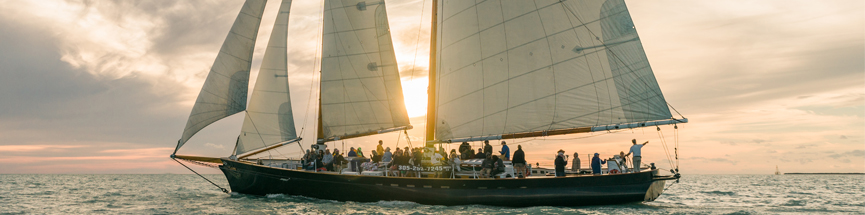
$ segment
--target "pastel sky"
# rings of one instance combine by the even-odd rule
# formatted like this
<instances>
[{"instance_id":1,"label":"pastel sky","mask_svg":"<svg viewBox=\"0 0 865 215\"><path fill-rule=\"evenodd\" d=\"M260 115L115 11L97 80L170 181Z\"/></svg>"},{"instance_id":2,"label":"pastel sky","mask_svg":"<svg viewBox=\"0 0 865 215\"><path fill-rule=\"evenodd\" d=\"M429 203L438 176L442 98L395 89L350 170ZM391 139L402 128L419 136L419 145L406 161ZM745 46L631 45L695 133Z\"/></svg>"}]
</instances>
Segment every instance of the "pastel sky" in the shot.
<instances>
[{"instance_id":1,"label":"pastel sky","mask_svg":"<svg viewBox=\"0 0 865 215\"><path fill-rule=\"evenodd\" d=\"M679 161L682 174L772 174L777 164L782 172L865 172L865 2L858 0L800 0L720 1L626 0L649 60L667 101L691 122L678 127ZM231 0L181 1L165 0L141 1L33 0L0 0L0 173L189 173L168 158L181 134L195 99L220 46L243 2ZM425 113L431 0L387 0L387 8L408 110L415 128L408 133L415 147L422 143ZM579 152L585 165L588 153L599 152L603 158L628 149L631 139L651 141L643 150L643 162L653 162L662 168L669 168L662 139L672 146L676 140L673 126L661 126L663 139L654 127L609 133L601 132L508 141L512 149L522 144L530 162L550 167L555 151ZM307 141L315 138L308 102L316 98L313 72L318 70L316 51L319 41L321 1L297 0L293 3L289 27L289 77L297 127ZM240 114L222 120L199 132L178 154L229 156L244 117ZM259 35L250 82L254 82L280 1L269 1ZM329 143L330 147L362 147L368 152L380 138L390 147L407 145L404 138L393 133ZM300 157L297 145L285 147L264 156ZM198 168L204 173L218 173L217 169Z\"/></svg>"}]
</instances>

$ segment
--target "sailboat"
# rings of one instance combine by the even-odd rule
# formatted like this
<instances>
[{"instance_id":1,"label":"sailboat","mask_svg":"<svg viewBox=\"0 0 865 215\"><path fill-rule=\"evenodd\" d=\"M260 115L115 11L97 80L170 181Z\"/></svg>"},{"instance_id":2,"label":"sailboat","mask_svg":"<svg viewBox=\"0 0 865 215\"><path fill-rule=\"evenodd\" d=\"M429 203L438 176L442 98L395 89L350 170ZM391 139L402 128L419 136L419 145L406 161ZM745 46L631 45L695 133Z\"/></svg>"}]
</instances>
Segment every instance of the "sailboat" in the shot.
<instances>
[{"instance_id":1,"label":"sailboat","mask_svg":"<svg viewBox=\"0 0 865 215\"><path fill-rule=\"evenodd\" d=\"M540 137L688 123L686 118L673 118L652 71L626 6L623 0L589 0L485 1L433 0L428 102L424 145L430 149L436 144ZM664 190L665 181L679 179L678 168L671 168L669 176L652 167L646 171L620 174L552 176L533 176L525 178L466 178L418 174L414 177L366 175L350 171L310 171L298 169L299 160L249 157L282 146L304 142L296 133L289 94L286 43L290 0L282 0L276 20L248 106L246 99L253 49L266 0L247 0L230 31L201 90L172 158L216 166L225 174L232 192L255 195L287 194L342 201L372 202L381 201L406 201L436 205L563 206L613 204L656 200ZM328 142L412 129L405 107L384 1L341 0L324 2L317 138L309 142L312 150L323 150ZM213 122L241 112L245 114L244 123L231 155L219 158L183 155L176 153L194 134Z\"/></svg>"}]
</instances>

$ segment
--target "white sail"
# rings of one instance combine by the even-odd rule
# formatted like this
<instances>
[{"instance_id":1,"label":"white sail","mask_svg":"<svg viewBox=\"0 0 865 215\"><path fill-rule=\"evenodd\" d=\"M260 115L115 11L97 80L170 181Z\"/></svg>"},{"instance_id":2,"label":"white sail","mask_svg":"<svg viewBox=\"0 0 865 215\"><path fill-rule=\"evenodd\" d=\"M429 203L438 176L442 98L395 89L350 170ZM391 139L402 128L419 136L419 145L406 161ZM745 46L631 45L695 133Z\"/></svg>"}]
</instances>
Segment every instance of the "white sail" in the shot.
<instances>
[{"instance_id":1,"label":"white sail","mask_svg":"<svg viewBox=\"0 0 865 215\"><path fill-rule=\"evenodd\" d=\"M282 0L276 20L262 62L258 77L249 102L235 154L242 154L259 148L263 148L277 143L291 140L297 138L291 105L288 82L287 61L287 33L291 0Z\"/></svg>"},{"instance_id":2,"label":"white sail","mask_svg":"<svg viewBox=\"0 0 865 215\"><path fill-rule=\"evenodd\" d=\"M321 82L321 136L327 139L352 137L404 126L410 126L403 99L397 64L389 30L386 9L384 1L341 0L342 1L325 1Z\"/></svg>"},{"instance_id":3,"label":"white sail","mask_svg":"<svg viewBox=\"0 0 865 215\"><path fill-rule=\"evenodd\" d=\"M222 46L206 79L192 110L181 138L178 142L175 152L196 133L211 123L241 111L245 110L248 89L249 73L256 38L266 1L262 0L247 0L244 4Z\"/></svg>"},{"instance_id":4,"label":"white sail","mask_svg":"<svg viewBox=\"0 0 865 215\"><path fill-rule=\"evenodd\" d=\"M498 0L480 1L443 1L438 4L436 58L436 140L546 131L668 119L672 117L655 79L629 14L623 0L572 0L502 1Z\"/></svg>"}]
</instances>

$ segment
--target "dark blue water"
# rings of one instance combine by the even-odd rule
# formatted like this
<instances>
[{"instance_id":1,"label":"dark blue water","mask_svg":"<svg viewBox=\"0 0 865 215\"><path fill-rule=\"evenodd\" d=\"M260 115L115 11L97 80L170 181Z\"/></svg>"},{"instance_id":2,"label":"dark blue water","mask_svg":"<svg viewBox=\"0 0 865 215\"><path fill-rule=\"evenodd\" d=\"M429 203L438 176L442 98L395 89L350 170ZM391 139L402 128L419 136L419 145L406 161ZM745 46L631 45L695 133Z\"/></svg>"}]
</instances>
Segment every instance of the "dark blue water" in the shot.
<instances>
[{"instance_id":1,"label":"dark blue water","mask_svg":"<svg viewBox=\"0 0 865 215\"><path fill-rule=\"evenodd\" d=\"M605 206L573 207L543 207L513 208L472 205L468 206L434 206L394 201L370 203L340 202L285 195L254 196L222 193L213 186L195 175L0 175L0 214L193 214L205 213L212 214L446 214L672 214L789 214L816 213L865 214L865 175L685 175L681 183L673 185L655 202ZM222 175L206 175L220 185L228 186Z\"/></svg>"}]
</instances>

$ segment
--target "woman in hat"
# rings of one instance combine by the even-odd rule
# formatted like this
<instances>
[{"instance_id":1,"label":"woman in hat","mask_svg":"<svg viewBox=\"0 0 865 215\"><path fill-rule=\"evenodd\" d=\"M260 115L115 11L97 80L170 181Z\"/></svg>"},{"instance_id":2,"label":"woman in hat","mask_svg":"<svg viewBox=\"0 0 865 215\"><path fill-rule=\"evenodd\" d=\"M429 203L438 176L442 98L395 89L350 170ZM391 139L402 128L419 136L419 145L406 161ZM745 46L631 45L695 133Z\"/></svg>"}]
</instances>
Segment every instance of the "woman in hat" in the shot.
<instances>
[{"instance_id":1,"label":"woman in hat","mask_svg":"<svg viewBox=\"0 0 865 215\"><path fill-rule=\"evenodd\" d=\"M555 160L555 171L556 177L564 177L565 175L565 167L567 164L567 157L564 153L566 152L564 150L560 149L557 154Z\"/></svg>"}]
</instances>

